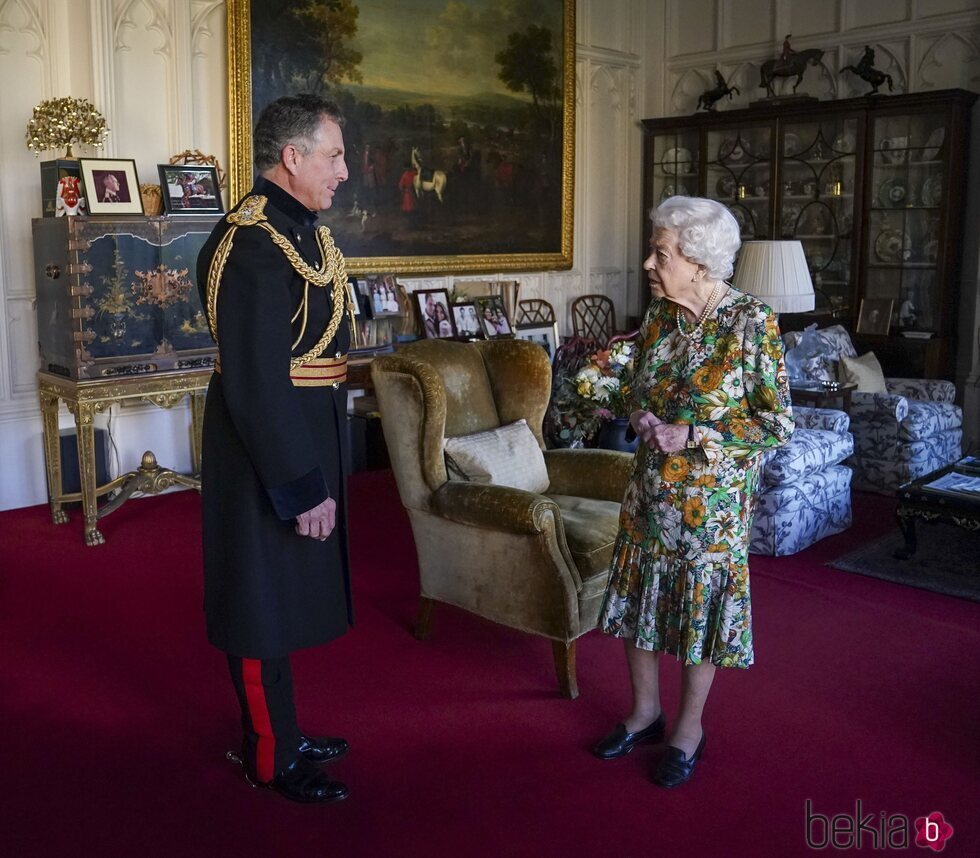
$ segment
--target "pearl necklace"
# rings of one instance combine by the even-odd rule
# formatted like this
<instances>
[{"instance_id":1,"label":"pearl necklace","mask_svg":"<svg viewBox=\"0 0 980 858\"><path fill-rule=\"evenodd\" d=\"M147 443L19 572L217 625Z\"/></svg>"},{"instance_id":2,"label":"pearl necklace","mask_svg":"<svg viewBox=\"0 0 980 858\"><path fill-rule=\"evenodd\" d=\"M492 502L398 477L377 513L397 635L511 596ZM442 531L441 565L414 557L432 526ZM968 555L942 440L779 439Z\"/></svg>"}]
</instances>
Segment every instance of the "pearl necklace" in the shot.
<instances>
[{"instance_id":1,"label":"pearl necklace","mask_svg":"<svg viewBox=\"0 0 980 858\"><path fill-rule=\"evenodd\" d=\"M677 328L682 337L688 340L700 332L704 323L714 306L719 294L721 286L721 281L716 281L715 285L694 327L689 332L683 329L683 320L681 306L676 304L676 311L675 315Z\"/></svg>"}]
</instances>

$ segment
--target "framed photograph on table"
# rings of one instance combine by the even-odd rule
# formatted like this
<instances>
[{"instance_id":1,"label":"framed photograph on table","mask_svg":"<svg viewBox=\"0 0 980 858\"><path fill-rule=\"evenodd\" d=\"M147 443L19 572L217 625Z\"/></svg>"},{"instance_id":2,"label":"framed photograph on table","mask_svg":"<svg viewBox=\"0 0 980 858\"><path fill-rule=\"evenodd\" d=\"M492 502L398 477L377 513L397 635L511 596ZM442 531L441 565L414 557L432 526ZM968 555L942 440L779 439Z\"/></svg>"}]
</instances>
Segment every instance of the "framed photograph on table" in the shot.
<instances>
[{"instance_id":1,"label":"framed photograph on table","mask_svg":"<svg viewBox=\"0 0 980 858\"><path fill-rule=\"evenodd\" d=\"M371 318L382 318L401 315L401 309L398 298L398 285L394 276L390 275L369 275L365 278L367 286L367 291L369 303Z\"/></svg>"},{"instance_id":2,"label":"framed photograph on table","mask_svg":"<svg viewBox=\"0 0 980 858\"><path fill-rule=\"evenodd\" d=\"M506 3L501 0L458 0L434 5L426 0L403 0L397 3L270 2L266 0L226 0L229 90L230 200L246 195L253 182L252 131L262 109L280 97L308 91L312 82L320 82L343 107L348 120L343 131L350 179L338 187L332 206L321 217L347 258L349 270L357 274L396 271L405 276L427 273L518 272L569 269L572 264L575 110L575 0L540 0L534 3Z\"/></svg>"},{"instance_id":3,"label":"framed photograph on table","mask_svg":"<svg viewBox=\"0 0 980 858\"><path fill-rule=\"evenodd\" d=\"M158 169L163 196L164 212L169 215L212 213L222 213L224 209L220 195L217 167L208 165L181 165L159 164Z\"/></svg>"},{"instance_id":4,"label":"framed photograph on table","mask_svg":"<svg viewBox=\"0 0 980 858\"><path fill-rule=\"evenodd\" d=\"M433 289L429 290L419 290L414 293L421 326L425 338L454 338L456 334L452 315L449 309L450 305L448 291L444 289Z\"/></svg>"},{"instance_id":5,"label":"framed photograph on table","mask_svg":"<svg viewBox=\"0 0 980 858\"><path fill-rule=\"evenodd\" d=\"M529 323L517 325L515 329L515 336L519 339L527 340L535 343L543 347L553 361L558 345L558 332L557 323Z\"/></svg>"},{"instance_id":6,"label":"framed photograph on table","mask_svg":"<svg viewBox=\"0 0 980 858\"><path fill-rule=\"evenodd\" d=\"M451 308L458 337L464 339L480 339L484 337L483 329L478 318L475 304L471 302L453 304Z\"/></svg>"},{"instance_id":7,"label":"framed photograph on table","mask_svg":"<svg viewBox=\"0 0 980 858\"><path fill-rule=\"evenodd\" d=\"M515 336L505 309L503 298L498 295L479 297L474 302L484 335L489 339L496 339Z\"/></svg>"},{"instance_id":8,"label":"framed photograph on table","mask_svg":"<svg viewBox=\"0 0 980 858\"><path fill-rule=\"evenodd\" d=\"M890 327L893 304L892 299L870 299L866 298L861 301L859 316L855 332L864 334L887 335Z\"/></svg>"},{"instance_id":9,"label":"framed photograph on table","mask_svg":"<svg viewBox=\"0 0 980 858\"><path fill-rule=\"evenodd\" d=\"M106 159L80 158L79 162L88 210L91 215L102 215L143 214L144 212L135 163L134 159Z\"/></svg>"}]
</instances>

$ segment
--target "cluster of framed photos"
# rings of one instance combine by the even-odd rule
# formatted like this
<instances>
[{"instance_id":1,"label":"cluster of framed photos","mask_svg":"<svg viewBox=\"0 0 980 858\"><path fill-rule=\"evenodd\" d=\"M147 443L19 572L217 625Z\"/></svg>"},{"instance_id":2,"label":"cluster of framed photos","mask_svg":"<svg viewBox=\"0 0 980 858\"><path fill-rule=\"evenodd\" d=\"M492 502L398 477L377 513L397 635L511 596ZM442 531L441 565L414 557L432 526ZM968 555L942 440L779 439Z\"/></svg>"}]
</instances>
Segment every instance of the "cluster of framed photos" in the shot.
<instances>
[{"instance_id":1,"label":"cluster of framed photos","mask_svg":"<svg viewBox=\"0 0 980 858\"><path fill-rule=\"evenodd\" d=\"M134 159L81 158L78 162L78 174L73 177L81 182L86 212L92 215L120 215L145 213ZM160 164L158 168L164 211L168 215L219 213L224 211L219 189L217 167L208 165ZM62 181L73 172L72 168L60 167Z\"/></svg>"},{"instance_id":2,"label":"cluster of framed photos","mask_svg":"<svg viewBox=\"0 0 980 858\"><path fill-rule=\"evenodd\" d=\"M430 339L455 339L468 340L516 338L532 341L542 346L550 357L554 357L558 344L557 324L553 323L545 324L516 324L508 317L502 295L475 297L471 302L451 303L448 290L441 288L416 291L412 293L419 323L423 336Z\"/></svg>"},{"instance_id":3,"label":"cluster of framed photos","mask_svg":"<svg viewBox=\"0 0 980 858\"><path fill-rule=\"evenodd\" d=\"M419 290L409 293L392 274L366 276L359 281L351 276L349 283L350 296L363 331L359 338L361 348L375 348L390 344L395 334L396 319L401 318L400 331L410 340L420 333L423 338L471 341L489 339L518 338L538 343L553 358L559 343L556 323L514 324L506 311L504 299L499 295L483 296L457 303L451 301L448 290L444 288Z\"/></svg>"}]
</instances>

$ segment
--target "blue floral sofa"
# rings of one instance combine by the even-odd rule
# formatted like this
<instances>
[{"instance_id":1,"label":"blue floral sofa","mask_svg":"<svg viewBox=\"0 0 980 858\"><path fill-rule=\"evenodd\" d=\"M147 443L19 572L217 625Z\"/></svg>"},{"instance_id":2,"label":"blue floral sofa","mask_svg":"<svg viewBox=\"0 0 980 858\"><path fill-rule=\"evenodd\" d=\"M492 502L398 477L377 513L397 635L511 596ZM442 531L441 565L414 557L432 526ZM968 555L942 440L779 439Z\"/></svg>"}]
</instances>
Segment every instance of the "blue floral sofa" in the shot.
<instances>
[{"instance_id":1,"label":"blue floral sofa","mask_svg":"<svg viewBox=\"0 0 980 858\"><path fill-rule=\"evenodd\" d=\"M759 487L757 492L750 544L751 553L773 556L789 555L800 551L826 536L846 530L852 523L851 490L852 471L842 463L854 451L854 441L849 429L849 416L843 411L796 406L793 410L797 426L788 444L764 454Z\"/></svg>"},{"instance_id":2,"label":"blue floral sofa","mask_svg":"<svg viewBox=\"0 0 980 858\"><path fill-rule=\"evenodd\" d=\"M885 378L887 393L852 393L850 415L856 450L850 462L854 472L853 488L890 494L903 484L953 462L961 457L962 431L962 410L954 404L955 386L946 380ZM857 353L846 330L841 325L811 332L808 342L817 347L809 349L802 365L797 367L807 379L824 380L837 379L837 366L840 356L856 357ZM803 332L786 332L783 337L787 352L801 343ZM794 363L788 359L788 367Z\"/></svg>"}]
</instances>

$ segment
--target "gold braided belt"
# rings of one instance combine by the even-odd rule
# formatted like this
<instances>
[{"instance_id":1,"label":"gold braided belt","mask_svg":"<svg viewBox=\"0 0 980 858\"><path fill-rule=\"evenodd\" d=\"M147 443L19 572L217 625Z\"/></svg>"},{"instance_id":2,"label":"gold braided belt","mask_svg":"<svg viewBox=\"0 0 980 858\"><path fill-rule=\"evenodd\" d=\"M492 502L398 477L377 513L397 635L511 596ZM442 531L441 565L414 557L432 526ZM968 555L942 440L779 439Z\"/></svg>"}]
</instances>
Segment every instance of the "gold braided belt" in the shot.
<instances>
[{"instance_id":1,"label":"gold braided belt","mask_svg":"<svg viewBox=\"0 0 980 858\"><path fill-rule=\"evenodd\" d=\"M346 354L335 358L320 358L310 361L299 367L291 369L290 374L291 383L297 387L320 387L331 386L335 388L347 380L347 369L348 359Z\"/></svg>"},{"instance_id":2,"label":"gold braided belt","mask_svg":"<svg viewBox=\"0 0 980 858\"><path fill-rule=\"evenodd\" d=\"M293 322L302 314L303 318L302 329L293 344L294 349L305 333L307 313L307 295L310 286L325 288L332 284L331 296L333 311L323 334L309 351L290 360L290 379L295 386L337 386L346 379L347 355L331 358L320 357L337 334L347 307L352 325L354 311L347 285L346 260L333 240L328 227L320 225L315 232L321 255L321 265L315 268L305 262L290 241L273 227L264 213L267 197L253 194L245 200L236 212L229 214L226 219L232 226L219 243L209 269L206 293L206 314L211 335L219 347L219 358L215 363L215 370L220 372L220 345L217 334L217 301L222 275L233 246L234 235L239 228L257 226L265 230L287 258L293 268L304 280L304 298L293 316Z\"/></svg>"},{"instance_id":3,"label":"gold braided belt","mask_svg":"<svg viewBox=\"0 0 980 858\"><path fill-rule=\"evenodd\" d=\"M294 387L330 387L337 388L347 380L348 356L339 354L334 358L317 358L299 366L290 368L290 381ZM221 373L220 356L214 362L213 369L216 373Z\"/></svg>"}]
</instances>

